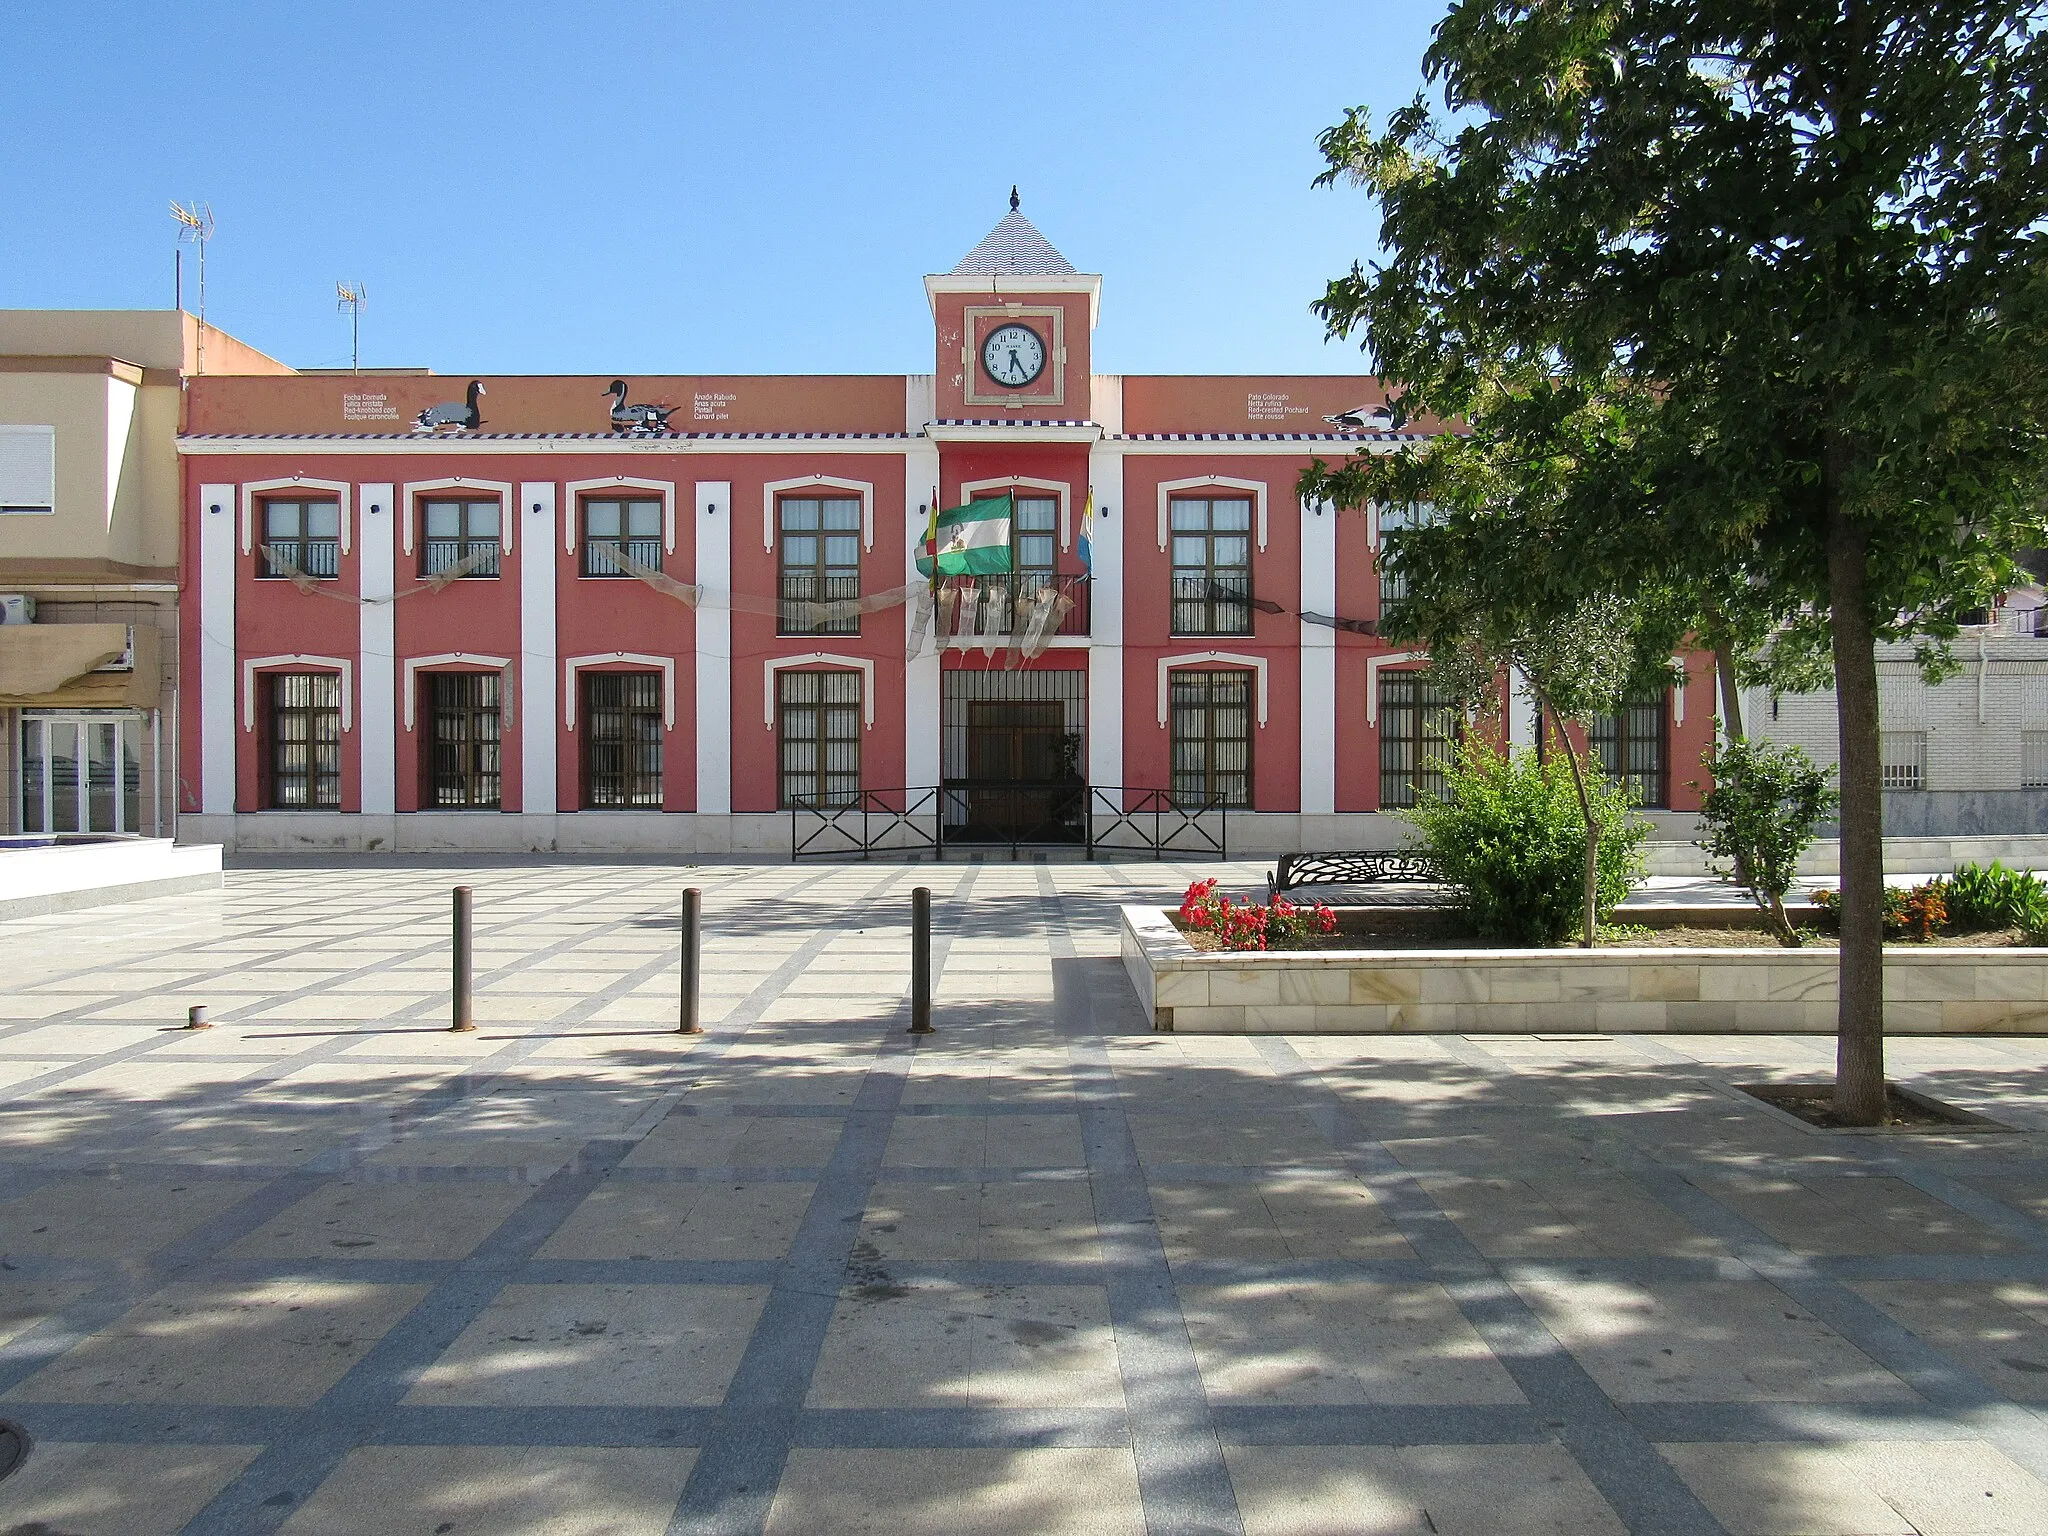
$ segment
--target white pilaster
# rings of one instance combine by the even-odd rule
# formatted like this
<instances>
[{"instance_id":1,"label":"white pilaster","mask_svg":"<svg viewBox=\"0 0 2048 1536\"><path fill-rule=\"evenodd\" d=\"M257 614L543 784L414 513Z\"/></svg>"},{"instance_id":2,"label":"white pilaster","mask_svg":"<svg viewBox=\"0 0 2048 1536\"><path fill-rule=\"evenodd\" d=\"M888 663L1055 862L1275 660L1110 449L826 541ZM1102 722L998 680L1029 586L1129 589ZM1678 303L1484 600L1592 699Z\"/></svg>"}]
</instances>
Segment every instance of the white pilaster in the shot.
<instances>
[{"instance_id":1,"label":"white pilaster","mask_svg":"<svg viewBox=\"0 0 2048 1536\"><path fill-rule=\"evenodd\" d=\"M1125 785L1123 729L1123 664L1122 645L1124 541L1132 520L1124 503L1122 452L1116 445L1098 443L1089 450L1089 485L1096 509L1092 546L1091 614L1088 693L1088 780L1093 785L1110 786Z\"/></svg>"},{"instance_id":2,"label":"white pilaster","mask_svg":"<svg viewBox=\"0 0 2048 1536\"><path fill-rule=\"evenodd\" d=\"M705 598L696 609L696 810L698 814L729 815L731 810L732 661L730 592L731 566L732 489L729 482L697 482L695 486L694 579L703 589Z\"/></svg>"},{"instance_id":3,"label":"white pilaster","mask_svg":"<svg viewBox=\"0 0 2048 1536\"><path fill-rule=\"evenodd\" d=\"M557 809L557 746L558 742L556 604L557 559L551 534L558 488L553 482L522 483L512 515L524 521L526 530L520 558L521 667L521 737L522 813L552 815Z\"/></svg>"},{"instance_id":4,"label":"white pilaster","mask_svg":"<svg viewBox=\"0 0 2048 1536\"><path fill-rule=\"evenodd\" d=\"M200 625L200 803L204 815L232 815L236 809L236 717L235 606L237 494L234 484L211 484L200 487L199 593Z\"/></svg>"},{"instance_id":5,"label":"white pilaster","mask_svg":"<svg viewBox=\"0 0 2048 1536\"><path fill-rule=\"evenodd\" d=\"M357 729L362 778L361 801L364 815L392 815L395 810L396 741L395 607L389 600L367 603L359 609L360 701ZM361 596L367 599L388 599L394 591L395 504L392 484L366 484L359 486L360 534L358 543Z\"/></svg>"},{"instance_id":6,"label":"white pilaster","mask_svg":"<svg viewBox=\"0 0 2048 1536\"><path fill-rule=\"evenodd\" d=\"M1300 625L1300 812L1305 815L1334 815L1337 729L1336 631L1320 625ZM1329 503L1301 502L1301 609L1328 615L1336 613L1337 512Z\"/></svg>"},{"instance_id":7,"label":"white pilaster","mask_svg":"<svg viewBox=\"0 0 2048 1536\"><path fill-rule=\"evenodd\" d=\"M919 654L905 664L905 783L912 788L935 787L941 783L941 655L929 631ZM937 445L921 439L907 450L905 467L906 537L903 559L906 582L923 579L915 566L919 548L929 517L929 508L937 491L940 469ZM916 605L913 601L904 610L906 642L915 619Z\"/></svg>"},{"instance_id":8,"label":"white pilaster","mask_svg":"<svg viewBox=\"0 0 2048 1536\"><path fill-rule=\"evenodd\" d=\"M1508 742L1511 747L1534 747L1536 743L1536 705L1525 675L1517 669L1509 674L1507 726Z\"/></svg>"}]
</instances>

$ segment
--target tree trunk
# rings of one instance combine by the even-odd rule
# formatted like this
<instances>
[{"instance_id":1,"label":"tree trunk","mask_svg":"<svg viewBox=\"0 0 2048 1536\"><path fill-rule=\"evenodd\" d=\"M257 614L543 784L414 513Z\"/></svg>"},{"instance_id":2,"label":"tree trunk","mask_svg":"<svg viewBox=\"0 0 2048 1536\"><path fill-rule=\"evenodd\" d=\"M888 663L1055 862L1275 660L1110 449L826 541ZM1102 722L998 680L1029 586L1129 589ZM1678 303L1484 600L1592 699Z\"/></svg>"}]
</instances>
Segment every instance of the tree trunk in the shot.
<instances>
[{"instance_id":1,"label":"tree trunk","mask_svg":"<svg viewBox=\"0 0 2048 1536\"><path fill-rule=\"evenodd\" d=\"M1598 850L1599 827L1592 808L1586 783L1577 754L1564 728L1565 723L1558 718L1545 693L1539 688L1536 696L1548 728L1553 730L1570 770L1586 829L1586 856L1584 873L1582 947L1594 948L1597 923Z\"/></svg>"},{"instance_id":2,"label":"tree trunk","mask_svg":"<svg viewBox=\"0 0 2048 1536\"><path fill-rule=\"evenodd\" d=\"M1838 1056L1833 1109L1843 1122L1859 1125L1879 1125L1884 1118L1882 769L1876 662L1867 594L1868 536L1843 515L1830 494L1827 553L1840 756L1841 941L1839 955ZM1830 490L1840 482L1830 464Z\"/></svg>"},{"instance_id":3,"label":"tree trunk","mask_svg":"<svg viewBox=\"0 0 2048 1536\"><path fill-rule=\"evenodd\" d=\"M1723 710L1725 736L1731 743L1744 741L1745 733L1732 650L1724 643L1715 647L1714 654Z\"/></svg>"}]
</instances>

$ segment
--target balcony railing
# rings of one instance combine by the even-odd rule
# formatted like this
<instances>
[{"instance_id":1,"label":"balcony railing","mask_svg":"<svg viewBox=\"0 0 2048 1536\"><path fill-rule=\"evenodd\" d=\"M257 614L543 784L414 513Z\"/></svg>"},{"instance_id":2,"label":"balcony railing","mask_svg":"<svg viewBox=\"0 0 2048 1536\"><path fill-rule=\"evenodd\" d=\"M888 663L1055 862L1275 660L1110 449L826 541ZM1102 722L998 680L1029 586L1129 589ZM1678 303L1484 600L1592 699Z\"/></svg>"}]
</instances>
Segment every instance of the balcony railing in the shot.
<instances>
[{"instance_id":1,"label":"balcony railing","mask_svg":"<svg viewBox=\"0 0 2048 1536\"><path fill-rule=\"evenodd\" d=\"M778 619L777 633L783 635L852 635L860 633L859 613L818 619L798 605L855 601L861 596L859 575L820 577L811 572L784 573L780 589L781 609Z\"/></svg>"},{"instance_id":2,"label":"balcony railing","mask_svg":"<svg viewBox=\"0 0 2048 1536\"><path fill-rule=\"evenodd\" d=\"M339 575L339 540L315 539L262 545L263 562L259 574L265 577L288 578L296 572L319 578L333 578Z\"/></svg>"},{"instance_id":3,"label":"balcony railing","mask_svg":"<svg viewBox=\"0 0 2048 1536\"><path fill-rule=\"evenodd\" d=\"M1198 577L1180 576L1172 577L1171 632L1177 636L1241 636L1253 633L1251 586L1249 576Z\"/></svg>"},{"instance_id":4,"label":"balcony railing","mask_svg":"<svg viewBox=\"0 0 2048 1536\"><path fill-rule=\"evenodd\" d=\"M1090 632L1090 580L1085 577L1036 571L1023 571L952 579L947 584L958 592L953 631L944 638L972 642L976 636L1021 634L1028 625L1032 611L1044 592L1053 591L1065 596L1071 604L1051 633L1061 637L1086 637Z\"/></svg>"},{"instance_id":5,"label":"balcony railing","mask_svg":"<svg viewBox=\"0 0 2048 1536\"><path fill-rule=\"evenodd\" d=\"M499 543L495 536L475 539L446 538L425 540L422 571L425 576L437 575L473 557L479 557L476 564L465 573L465 577L490 577L499 575Z\"/></svg>"}]
</instances>

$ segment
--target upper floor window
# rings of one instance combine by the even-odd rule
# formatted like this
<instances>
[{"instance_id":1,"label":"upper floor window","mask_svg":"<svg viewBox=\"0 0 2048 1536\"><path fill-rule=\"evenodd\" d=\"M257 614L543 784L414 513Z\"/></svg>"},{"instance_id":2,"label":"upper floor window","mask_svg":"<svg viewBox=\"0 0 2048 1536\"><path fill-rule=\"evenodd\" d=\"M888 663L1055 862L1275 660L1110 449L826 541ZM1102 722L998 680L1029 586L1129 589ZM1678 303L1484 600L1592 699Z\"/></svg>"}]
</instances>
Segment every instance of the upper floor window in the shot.
<instances>
[{"instance_id":1,"label":"upper floor window","mask_svg":"<svg viewBox=\"0 0 2048 1536\"><path fill-rule=\"evenodd\" d=\"M660 499L586 498L582 503L583 527L583 576L629 576L630 571L607 557L606 548L615 549L637 564L657 569L662 565L664 508Z\"/></svg>"},{"instance_id":2,"label":"upper floor window","mask_svg":"<svg viewBox=\"0 0 2048 1536\"><path fill-rule=\"evenodd\" d=\"M779 634L858 634L858 615L819 619L793 605L854 600L860 596L860 537L863 507L858 497L785 497L779 502L779 560L781 609Z\"/></svg>"},{"instance_id":3,"label":"upper floor window","mask_svg":"<svg viewBox=\"0 0 2048 1536\"><path fill-rule=\"evenodd\" d=\"M266 804L272 809L339 809L341 802L341 744L340 677L331 673L268 673Z\"/></svg>"},{"instance_id":4,"label":"upper floor window","mask_svg":"<svg viewBox=\"0 0 2048 1536\"><path fill-rule=\"evenodd\" d=\"M339 548L339 503L333 500L265 500L261 503L263 538L256 574L262 578L286 578L301 573L319 578L335 578L338 574Z\"/></svg>"},{"instance_id":5,"label":"upper floor window","mask_svg":"<svg viewBox=\"0 0 2048 1536\"><path fill-rule=\"evenodd\" d=\"M1389 604L1399 601L1408 595L1409 583L1406 574L1390 567L1384 558L1388 545L1386 535L1397 535L1407 529L1429 525L1441 520L1438 510L1432 504L1384 505L1378 510L1377 521L1380 537L1378 566L1380 599L1383 610Z\"/></svg>"},{"instance_id":6,"label":"upper floor window","mask_svg":"<svg viewBox=\"0 0 2048 1536\"><path fill-rule=\"evenodd\" d=\"M420 504L425 526L422 575L433 576L471 559L476 562L464 575L472 577L496 577L499 573L499 546L502 512L499 500L427 499Z\"/></svg>"},{"instance_id":7,"label":"upper floor window","mask_svg":"<svg viewBox=\"0 0 2048 1536\"><path fill-rule=\"evenodd\" d=\"M1053 582L1056 572L1058 505L1056 498L1018 496L1013 526L1014 566L1020 580L1020 595L1030 595Z\"/></svg>"},{"instance_id":8,"label":"upper floor window","mask_svg":"<svg viewBox=\"0 0 2048 1536\"><path fill-rule=\"evenodd\" d=\"M1243 635L1252 633L1250 545L1253 505L1248 497L1206 499L1175 498L1170 505L1172 579L1171 628L1174 635Z\"/></svg>"}]
</instances>

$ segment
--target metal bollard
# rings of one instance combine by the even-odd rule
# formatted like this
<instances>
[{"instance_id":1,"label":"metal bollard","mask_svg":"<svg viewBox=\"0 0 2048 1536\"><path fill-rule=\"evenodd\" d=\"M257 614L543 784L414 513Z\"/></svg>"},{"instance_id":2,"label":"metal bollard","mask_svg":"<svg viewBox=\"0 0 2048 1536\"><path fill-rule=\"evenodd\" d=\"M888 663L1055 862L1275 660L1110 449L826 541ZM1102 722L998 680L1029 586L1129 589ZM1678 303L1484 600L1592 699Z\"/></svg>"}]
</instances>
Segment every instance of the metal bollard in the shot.
<instances>
[{"instance_id":1,"label":"metal bollard","mask_svg":"<svg viewBox=\"0 0 2048 1536\"><path fill-rule=\"evenodd\" d=\"M204 1030L212 1027L208 1017L208 1004L190 1005L188 1012L188 1022L184 1029L193 1031Z\"/></svg>"},{"instance_id":2,"label":"metal bollard","mask_svg":"<svg viewBox=\"0 0 2048 1536\"><path fill-rule=\"evenodd\" d=\"M931 893L929 888L920 886L913 890L912 935L912 1021L908 1032L915 1034L932 1033L931 912Z\"/></svg>"},{"instance_id":3,"label":"metal bollard","mask_svg":"<svg viewBox=\"0 0 2048 1536\"><path fill-rule=\"evenodd\" d=\"M475 1030L472 1001L472 888L463 884L453 889L452 1021L451 1032L471 1032Z\"/></svg>"},{"instance_id":4,"label":"metal bollard","mask_svg":"<svg viewBox=\"0 0 2048 1536\"><path fill-rule=\"evenodd\" d=\"M701 940L701 891L694 887L685 889L682 910L681 961L681 1021L678 1033L696 1034L703 1033L700 1014Z\"/></svg>"}]
</instances>

